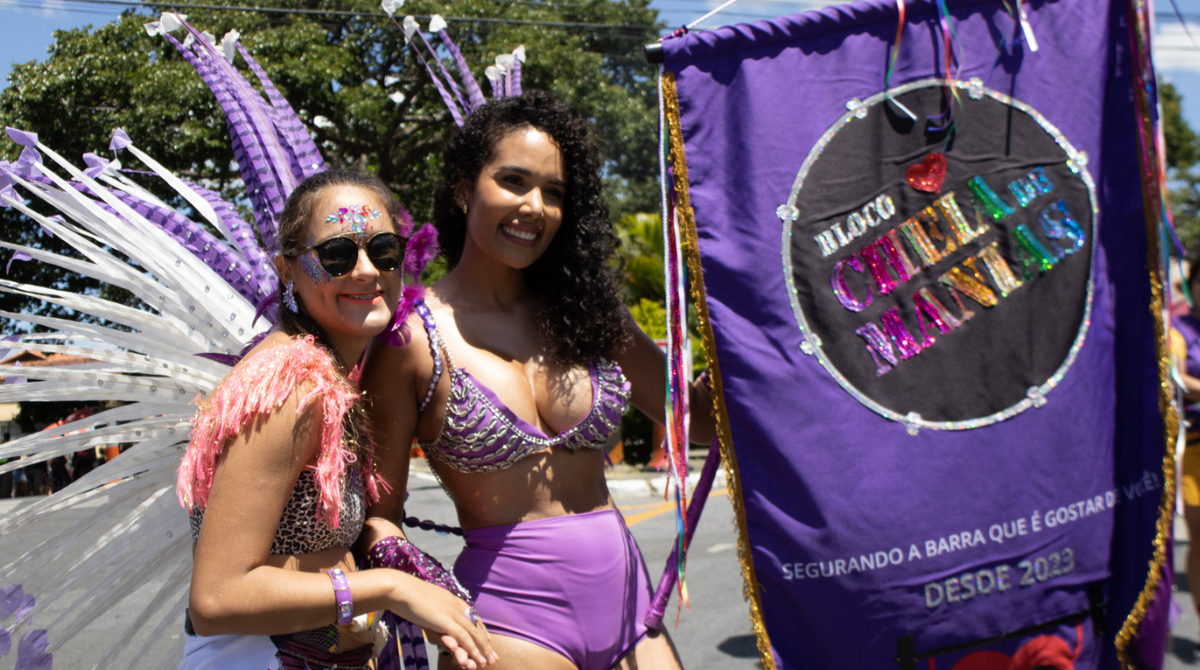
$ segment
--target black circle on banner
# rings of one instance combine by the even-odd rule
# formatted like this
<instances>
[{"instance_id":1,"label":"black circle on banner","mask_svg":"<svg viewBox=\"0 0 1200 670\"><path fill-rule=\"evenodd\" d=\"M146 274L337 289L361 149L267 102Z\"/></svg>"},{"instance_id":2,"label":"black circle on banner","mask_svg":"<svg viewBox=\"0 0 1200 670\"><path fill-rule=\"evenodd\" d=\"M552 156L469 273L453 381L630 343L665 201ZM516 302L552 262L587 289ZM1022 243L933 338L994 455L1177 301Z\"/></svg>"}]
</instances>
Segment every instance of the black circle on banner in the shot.
<instances>
[{"instance_id":1,"label":"black circle on banner","mask_svg":"<svg viewBox=\"0 0 1200 670\"><path fill-rule=\"evenodd\" d=\"M917 428L964 429L991 424L1041 404L1069 367L1085 338L1090 310L1095 201L1086 155L1074 149L1054 127L1030 107L983 87L978 80L954 83L956 98L941 79L915 82L863 101L850 101L847 112L810 152L779 215L784 221L784 269L794 313L803 336L801 350L816 357L839 384L874 411ZM940 115L949 98L953 99L953 130Z\"/></svg>"}]
</instances>

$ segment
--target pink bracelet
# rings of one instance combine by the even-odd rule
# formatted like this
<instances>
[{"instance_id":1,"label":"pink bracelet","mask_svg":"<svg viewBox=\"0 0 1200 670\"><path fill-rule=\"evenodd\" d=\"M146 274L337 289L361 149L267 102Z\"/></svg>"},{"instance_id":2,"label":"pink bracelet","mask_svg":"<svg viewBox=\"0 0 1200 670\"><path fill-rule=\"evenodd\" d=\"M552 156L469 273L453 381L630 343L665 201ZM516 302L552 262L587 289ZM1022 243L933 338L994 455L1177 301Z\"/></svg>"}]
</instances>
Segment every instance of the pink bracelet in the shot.
<instances>
[{"instance_id":1,"label":"pink bracelet","mask_svg":"<svg viewBox=\"0 0 1200 670\"><path fill-rule=\"evenodd\" d=\"M341 569L333 568L327 572L333 583L337 605L337 626L349 626L353 619L353 608L351 592L346 576Z\"/></svg>"}]
</instances>

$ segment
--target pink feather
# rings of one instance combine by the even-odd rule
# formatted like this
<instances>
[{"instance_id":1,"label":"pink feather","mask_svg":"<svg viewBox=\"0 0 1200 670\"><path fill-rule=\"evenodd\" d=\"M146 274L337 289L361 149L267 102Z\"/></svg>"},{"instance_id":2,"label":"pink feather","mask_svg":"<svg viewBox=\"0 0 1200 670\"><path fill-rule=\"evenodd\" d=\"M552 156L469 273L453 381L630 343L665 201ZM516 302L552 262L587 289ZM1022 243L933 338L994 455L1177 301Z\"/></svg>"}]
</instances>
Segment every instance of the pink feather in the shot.
<instances>
[{"instance_id":1,"label":"pink feather","mask_svg":"<svg viewBox=\"0 0 1200 670\"><path fill-rule=\"evenodd\" d=\"M207 398L197 398L198 412L193 422L190 442L177 474L177 495L184 508L206 507L219 456L226 446L254 421L275 411L294 393L303 393L297 408L297 415L312 402L320 402L322 412L321 444L314 472L318 494L317 516L338 528L343 483L347 468L358 460L343 442L343 419L358 397L356 389L337 370L328 352L316 344L311 336L294 340L290 344L271 347L238 364ZM376 474L364 469L363 483L370 502L377 498Z\"/></svg>"}]
</instances>

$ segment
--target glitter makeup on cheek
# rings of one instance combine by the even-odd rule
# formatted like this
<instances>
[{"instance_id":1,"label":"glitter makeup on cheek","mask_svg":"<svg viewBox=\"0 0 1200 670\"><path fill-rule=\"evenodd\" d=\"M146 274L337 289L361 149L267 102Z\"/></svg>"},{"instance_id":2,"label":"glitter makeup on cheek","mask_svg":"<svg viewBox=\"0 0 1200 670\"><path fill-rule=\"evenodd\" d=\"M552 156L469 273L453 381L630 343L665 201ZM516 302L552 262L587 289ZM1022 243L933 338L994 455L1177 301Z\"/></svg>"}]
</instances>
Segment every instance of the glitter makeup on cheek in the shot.
<instances>
[{"instance_id":1,"label":"glitter makeup on cheek","mask_svg":"<svg viewBox=\"0 0 1200 670\"><path fill-rule=\"evenodd\" d=\"M314 253L305 253L299 257L299 264L302 271L310 280L317 284L323 284L332 280L332 276L323 268Z\"/></svg>"}]
</instances>

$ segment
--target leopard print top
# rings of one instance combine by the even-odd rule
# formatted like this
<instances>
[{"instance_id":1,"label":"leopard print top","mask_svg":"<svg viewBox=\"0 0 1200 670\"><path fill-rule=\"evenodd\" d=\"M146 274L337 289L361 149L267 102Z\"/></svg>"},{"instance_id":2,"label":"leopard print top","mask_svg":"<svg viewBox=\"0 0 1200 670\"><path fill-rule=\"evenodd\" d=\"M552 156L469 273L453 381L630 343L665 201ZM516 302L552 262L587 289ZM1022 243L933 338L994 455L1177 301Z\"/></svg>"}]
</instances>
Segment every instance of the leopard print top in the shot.
<instances>
[{"instance_id":1,"label":"leopard print top","mask_svg":"<svg viewBox=\"0 0 1200 670\"><path fill-rule=\"evenodd\" d=\"M310 469L301 473L283 511L271 549L270 554L302 554L318 552L336 546L348 547L353 545L362 530L365 518L365 502L360 469L350 468L347 472L339 514L340 527L334 528L318 517L316 509L318 496L314 474ZM197 541L204 516L204 509L193 507L190 513L190 524L193 541Z\"/></svg>"}]
</instances>

